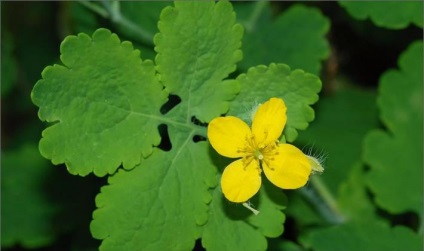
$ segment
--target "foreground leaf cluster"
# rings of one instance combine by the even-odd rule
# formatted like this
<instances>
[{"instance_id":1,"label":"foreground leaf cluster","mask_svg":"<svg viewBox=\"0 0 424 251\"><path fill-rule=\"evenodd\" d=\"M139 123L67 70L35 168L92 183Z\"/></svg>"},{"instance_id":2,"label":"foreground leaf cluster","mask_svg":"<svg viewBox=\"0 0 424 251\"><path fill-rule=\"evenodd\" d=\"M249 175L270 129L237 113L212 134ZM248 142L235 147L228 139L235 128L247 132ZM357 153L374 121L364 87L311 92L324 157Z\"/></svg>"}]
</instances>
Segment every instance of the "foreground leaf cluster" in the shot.
<instances>
[{"instance_id":1,"label":"foreground leaf cluster","mask_svg":"<svg viewBox=\"0 0 424 251\"><path fill-rule=\"evenodd\" d=\"M274 96L284 98L289 111L288 116L287 140L292 141L297 137L297 130L306 128L315 115L309 106L317 101L321 83L317 77L301 70L291 70L287 65L275 64L257 66L231 80L227 77L236 70L236 63L242 59L241 43L243 31L229 2L178 2L162 10L158 24L159 33L154 36L156 56L154 61L141 59L139 51L128 41L121 42L117 35L105 29L98 29L90 36L81 32L78 36L69 36L61 44L61 65L48 66L33 89L32 100L39 108L39 119L53 124L43 131L39 151L55 164L64 163L70 173L83 176L93 173L98 176L110 175L107 183L96 198L96 207L90 228L94 237L103 240L100 250L191 250L197 238L202 238L202 245L209 250L234 250L240 248L239 238L245 239L245 248L264 251L268 245L265 237L277 237L283 232L285 197L280 191L265 184L254 204L262 213L256 218L244 208L224 201L219 187L220 169L225 166L205 140L206 122L229 111L236 116L242 116L244 112L240 106L250 106Z\"/></svg>"}]
</instances>

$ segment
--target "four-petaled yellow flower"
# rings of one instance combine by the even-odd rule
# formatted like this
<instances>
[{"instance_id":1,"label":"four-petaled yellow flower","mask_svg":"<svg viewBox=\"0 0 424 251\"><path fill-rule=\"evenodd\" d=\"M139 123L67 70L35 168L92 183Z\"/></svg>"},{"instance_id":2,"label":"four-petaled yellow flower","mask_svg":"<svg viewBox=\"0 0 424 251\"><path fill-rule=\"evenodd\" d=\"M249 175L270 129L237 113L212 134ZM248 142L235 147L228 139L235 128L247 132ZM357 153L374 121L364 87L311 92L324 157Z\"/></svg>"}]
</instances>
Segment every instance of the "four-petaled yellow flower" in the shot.
<instances>
[{"instance_id":1,"label":"four-petaled yellow flower","mask_svg":"<svg viewBox=\"0 0 424 251\"><path fill-rule=\"evenodd\" d=\"M271 99L259 106L253 118L251 130L247 124L235 116L220 117L213 119L208 126L208 137L211 144L218 153L229 158L241 158L233 162L226 167L222 175L221 182L222 191L226 198L233 202L246 202L259 191L261 184L261 168L267 177L275 186L285 189L295 189L304 186L308 180L311 173L311 163L303 152L291 144L281 144L278 140L281 135L287 119L286 114L287 109L282 99L276 98Z\"/></svg>"}]
</instances>

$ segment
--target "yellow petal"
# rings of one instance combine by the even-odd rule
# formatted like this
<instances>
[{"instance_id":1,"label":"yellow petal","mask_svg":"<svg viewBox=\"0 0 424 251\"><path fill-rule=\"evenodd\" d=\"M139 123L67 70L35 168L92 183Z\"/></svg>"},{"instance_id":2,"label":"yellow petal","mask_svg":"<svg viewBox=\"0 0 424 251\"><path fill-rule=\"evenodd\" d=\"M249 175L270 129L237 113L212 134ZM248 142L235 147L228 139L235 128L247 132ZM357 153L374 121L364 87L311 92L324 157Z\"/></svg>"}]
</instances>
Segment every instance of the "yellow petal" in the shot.
<instances>
[{"instance_id":1,"label":"yellow petal","mask_svg":"<svg viewBox=\"0 0 424 251\"><path fill-rule=\"evenodd\" d=\"M254 116L252 126L252 132L255 138L255 141L258 147L262 148L263 147L278 139L282 133L284 127L287 119L286 112L287 109L283 100L278 98L271 98L270 100L259 106Z\"/></svg>"},{"instance_id":2,"label":"yellow petal","mask_svg":"<svg viewBox=\"0 0 424 251\"><path fill-rule=\"evenodd\" d=\"M263 169L267 178L275 185L281 188L286 189L295 189L304 186L307 182L311 173L311 165L307 157L303 154L301 150L292 145L288 144L279 144L278 149L278 154L271 156L264 156Z\"/></svg>"},{"instance_id":3,"label":"yellow petal","mask_svg":"<svg viewBox=\"0 0 424 251\"><path fill-rule=\"evenodd\" d=\"M225 197L230 201L238 203L245 202L255 195L260 189L261 183L260 169L257 161L253 159L246 167L245 164L244 159L240 159L233 162L226 167L222 175L221 180L221 185L222 191Z\"/></svg>"},{"instance_id":4,"label":"yellow petal","mask_svg":"<svg viewBox=\"0 0 424 251\"><path fill-rule=\"evenodd\" d=\"M236 117L230 116L225 117L219 117L214 119L209 123L207 132L209 140L213 148L220 154L224 156L232 158L241 157L245 156L246 154L239 151L246 147L247 143L246 139L251 137L251 131L248 125L240 119Z\"/></svg>"}]
</instances>

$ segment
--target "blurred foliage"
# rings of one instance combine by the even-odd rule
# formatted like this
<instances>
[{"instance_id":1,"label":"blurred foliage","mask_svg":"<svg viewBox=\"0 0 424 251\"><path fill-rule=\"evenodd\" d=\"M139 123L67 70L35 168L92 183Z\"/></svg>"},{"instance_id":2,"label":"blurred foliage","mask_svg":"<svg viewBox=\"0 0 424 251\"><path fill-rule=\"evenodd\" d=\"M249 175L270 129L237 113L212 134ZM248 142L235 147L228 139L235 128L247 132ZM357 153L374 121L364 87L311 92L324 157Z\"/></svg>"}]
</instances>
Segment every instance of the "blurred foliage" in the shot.
<instances>
[{"instance_id":1,"label":"blurred foliage","mask_svg":"<svg viewBox=\"0 0 424 251\"><path fill-rule=\"evenodd\" d=\"M242 48L245 54L235 74L247 72L248 68L259 64L268 65L272 62L287 64L292 70L301 69L321 76L323 86L319 102L313 106L315 119L305 131L299 130L295 144L303 147L304 151L322 159L326 170L300 191L285 191L287 198L279 191L266 191L266 187L261 190L262 198L278 198L280 206L273 208L275 204L251 202L277 219L272 225L260 225L271 220L248 217L245 208L233 206L216 198L210 207L224 208L226 214L233 216L234 224L220 224L224 215L222 211L214 215L210 209L208 222L198 221L205 226L201 241L195 243L195 250L221 250L225 248L233 250L371 250L422 250L422 84L423 80L422 49L422 38L422 2L344 2L233 2L238 20L245 27ZM103 226L94 226L97 230L90 233L89 228L95 206L94 199L103 185L102 193L113 193L121 188L104 187L105 181L92 175L82 178L69 175L63 166L55 167L36 153L36 146L45 125L37 119L37 109L31 102L30 93L45 67L60 62L60 42L67 36L83 32L90 35L100 27L108 28L123 40L129 40L140 51L142 59L154 59L153 35L158 32L157 24L162 8L174 4L169 2L121 2L117 13L113 2L74 2L1 2L1 9L1 110L1 175L1 245L3 250L97 250L101 242L93 239L92 235L100 236ZM124 211L136 216L136 210L147 210L130 197L117 195L112 197L115 209L107 213L121 217L114 220L125 220ZM142 186L137 179L121 170L110 180ZM183 236L179 229L185 228L177 220L170 225L176 236ZM211 234L221 234L221 239L211 239ZM173 208L175 215L184 208ZM216 188L212 196L221 195Z\"/></svg>"},{"instance_id":2,"label":"blurred foliage","mask_svg":"<svg viewBox=\"0 0 424 251\"><path fill-rule=\"evenodd\" d=\"M348 251L361 250L365 251L388 250L422 250L422 235L418 235L411 230L403 226L390 227L389 225L381 222L368 221L366 222L353 222L342 225L329 227L324 229L314 231L309 238L306 245L318 251L331 251L344 250Z\"/></svg>"},{"instance_id":3,"label":"blurred foliage","mask_svg":"<svg viewBox=\"0 0 424 251\"><path fill-rule=\"evenodd\" d=\"M23 148L11 153L6 152L2 152L1 167L2 165L2 180L1 184L2 198L2 229L1 242L3 247L10 247L17 243L21 243L23 247L36 248L50 244L55 237L55 232L51 225L53 214L56 210L56 205L49 203L44 190L43 185L50 167L47 160L43 159L39 154L37 147L34 145L25 145Z\"/></svg>"},{"instance_id":4,"label":"blurred foliage","mask_svg":"<svg viewBox=\"0 0 424 251\"><path fill-rule=\"evenodd\" d=\"M423 50L423 45L421 40L412 44L399 58L399 70L389 70L382 75L379 85L379 97L378 102L380 110L380 118L388 130L378 130L370 132L364 140L364 162L370 165L371 169L368 175L368 184L375 196L376 203L380 206L387 209L390 213L403 213L410 210L422 216L423 210L423 193L422 189L423 181L423 147L422 142L416 140L423 138ZM386 187L389 182L391 187Z\"/></svg>"},{"instance_id":5,"label":"blurred foliage","mask_svg":"<svg viewBox=\"0 0 424 251\"><path fill-rule=\"evenodd\" d=\"M372 1L365 3L345 1L340 1L340 5L346 8L349 13L350 14L357 19L362 20L369 18L378 26L393 29L403 29L412 23L422 28L423 26L423 1L414 1L396 2L397 1L384 2Z\"/></svg>"},{"instance_id":6,"label":"blurred foliage","mask_svg":"<svg viewBox=\"0 0 424 251\"><path fill-rule=\"evenodd\" d=\"M250 67L260 64L268 64L273 62L277 62L287 64L293 69L301 69L314 74L319 74L321 67L321 61L327 58L329 54L329 46L325 36L329 29L330 24L327 18L321 14L319 10L315 8L309 8L302 5L294 5L279 15L273 18L271 17L269 2L259 1L235 5L236 12L239 7L246 12L245 8L252 8L248 11L252 14L247 17L239 17L240 22L245 26L245 35L243 41L244 58L239 65L239 71L245 71Z\"/></svg>"}]
</instances>

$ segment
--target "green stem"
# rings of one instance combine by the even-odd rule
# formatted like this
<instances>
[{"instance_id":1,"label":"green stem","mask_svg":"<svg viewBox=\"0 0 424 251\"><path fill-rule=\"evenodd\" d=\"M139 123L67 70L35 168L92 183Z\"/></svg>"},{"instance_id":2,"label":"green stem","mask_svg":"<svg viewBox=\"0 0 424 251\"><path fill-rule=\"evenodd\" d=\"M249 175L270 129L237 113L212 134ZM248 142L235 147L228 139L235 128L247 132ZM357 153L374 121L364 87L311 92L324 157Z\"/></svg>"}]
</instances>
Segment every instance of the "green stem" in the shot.
<instances>
[{"instance_id":1,"label":"green stem","mask_svg":"<svg viewBox=\"0 0 424 251\"><path fill-rule=\"evenodd\" d=\"M255 6L249 17L245 23L245 27L246 31L250 32L254 31L257 21L259 18L265 7L266 7L268 3L269 2L265 0L262 0L255 2Z\"/></svg>"},{"instance_id":2,"label":"green stem","mask_svg":"<svg viewBox=\"0 0 424 251\"><path fill-rule=\"evenodd\" d=\"M153 38L154 34L150 33L151 32L145 30L141 27L135 23L123 16L120 10L120 1L102 1L103 8L98 5L92 3L88 1L79 0L79 2L86 7L99 15L104 18L109 18L113 23L124 27L131 32L136 40L148 46L153 46Z\"/></svg>"},{"instance_id":3,"label":"green stem","mask_svg":"<svg viewBox=\"0 0 424 251\"><path fill-rule=\"evenodd\" d=\"M98 5L88 1L84 0L78 0L78 2L87 8L104 18L109 18L109 13L104 9Z\"/></svg>"},{"instance_id":4,"label":"green stem","mask_svg":"<svg viewBox=\"0 0 424 251\"><path fill-rule=\"evenodd\" d=\"M141 27L137 25L123 16L121 16L121 18L119 20L119 24L126 27L129 31L130 30L139 41L147 45L152 46L154 45L153 40L154 35L151 33L145 30L140 28Z\"/></svg>"},{"instance_id":5,"label":"green stem","mask_svg":"<svg viewBox=\"0 0 424 251\"><path fill-rule=\"evenodd\" d=\"M112 1L110 11L112 19L113 22L117 24L121 25L125 27L129 30L142 42L150 46L154 45L153 44L153 34L143 29L138 25L134 23L130 20L123 16L120 10L120 2L118 1ZM105 4L108 2L104 2Z\"/></svg>"},{"instance_id":6,"label":"green stem","mask_svg":"<svg viewBox=\"0 0 424 251\"><path fill-rule=\"evenodd\" d=\"M207 140L207 127L197 126L196 126L194 130L196 135L202 136L206 138Z\"/></svg>"},{"instance_id":7,"label":"green stem","mask_svg":"<svg viewBox=\"0 0 424 251\"><path fill-rule=\"evenodd\" d=\"M344 222L345 218L340 211L336 200L325 184L319 176L313 176L309 179L313 189L307 189L305 188L300 190L303 196L311 202L326 220L330 223L335 224L339 224Z\"/></svg>"}]
</instances>

